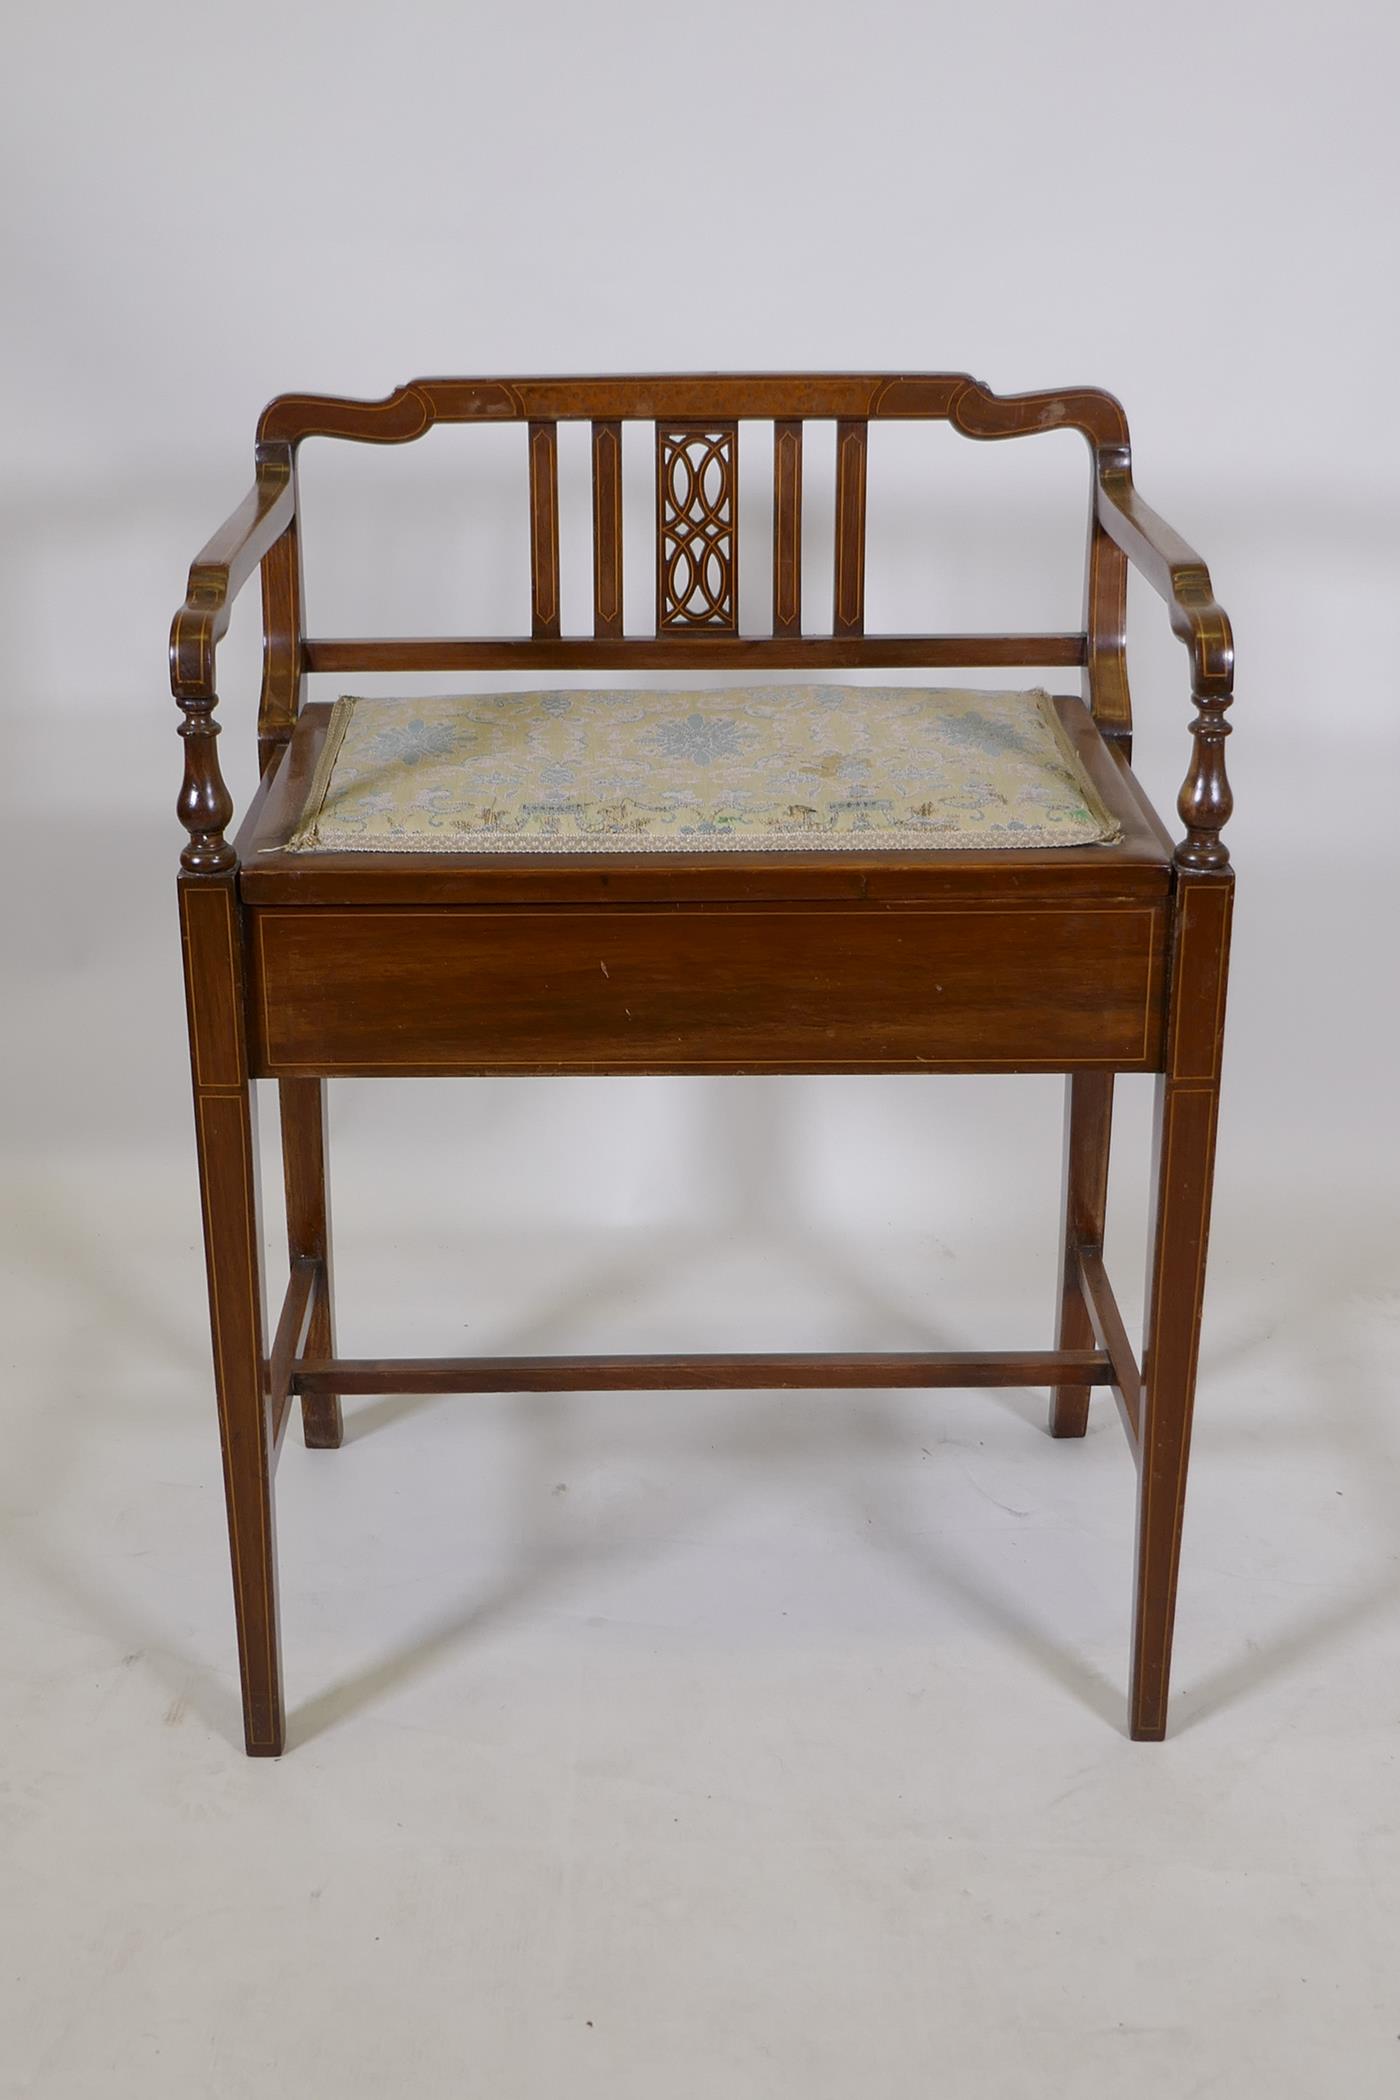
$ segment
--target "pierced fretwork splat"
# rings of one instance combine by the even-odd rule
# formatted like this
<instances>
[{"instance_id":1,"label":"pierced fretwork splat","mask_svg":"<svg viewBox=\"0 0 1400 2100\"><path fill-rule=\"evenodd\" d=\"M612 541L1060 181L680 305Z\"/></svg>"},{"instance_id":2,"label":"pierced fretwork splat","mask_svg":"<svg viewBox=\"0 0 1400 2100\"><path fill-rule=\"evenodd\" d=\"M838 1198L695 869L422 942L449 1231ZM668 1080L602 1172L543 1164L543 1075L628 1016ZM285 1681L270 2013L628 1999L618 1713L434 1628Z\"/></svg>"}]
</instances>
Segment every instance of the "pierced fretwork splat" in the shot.
<instances>
[{"instance_id":1,"label":"pierced fretwork splat","mask_svg":"<svg viewBox=\"0 0 1400 2100\"><path fill-rule=\"evenodd\" d=\"M657 424L658 556L657 622L658 632L699 629L726 634L737 633L737 422L685 426Z\"/></svg>"}]
</instances>

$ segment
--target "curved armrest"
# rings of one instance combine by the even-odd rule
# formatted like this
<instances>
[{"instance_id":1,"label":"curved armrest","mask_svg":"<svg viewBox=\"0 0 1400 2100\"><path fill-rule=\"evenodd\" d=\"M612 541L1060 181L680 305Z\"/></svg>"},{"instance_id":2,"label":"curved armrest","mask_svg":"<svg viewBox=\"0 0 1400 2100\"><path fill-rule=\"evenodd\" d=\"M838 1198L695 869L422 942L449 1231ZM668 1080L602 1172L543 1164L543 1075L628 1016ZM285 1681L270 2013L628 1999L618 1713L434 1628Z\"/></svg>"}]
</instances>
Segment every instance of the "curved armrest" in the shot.
<instances>
[{"instance_id":1,"label":"curved armrest","mask_svg":"<svg viewBox=\"0 0 1400 2100\"><path fill-rule=\"evenodd\" d=\"M1096 514L1100 524L1167 603L1172 629L1192 653L1192 694L1198 711L1192 725L1193 761L1178 798L1178 809L1188 833L1175 851L1178 865L1201 872L1221 872L1229 868L1229 852L1219 835L1233 808L1222 748L1231 728L1223 717L1233 698L1234 648L1229 618L1215 599L1209 572L1201 557L1137 494L1128 464L1101 455L1097 479Z\"/></svg>"},{"instance_id":2,"label":"curved armrest","mask_svg":"<svg viewBox=\"0 0 1400 2100\"><path fill-rule=\"evenodd\" d=\"M196 874L220 874L235 866L236 854L224 835L234 808L217 759L215 660L217 644L227 629L233 601L248 577L293 521L296 501L289 463L280 461L260 462L254 488L196 558L190 569L186 599L173 618L170 641L171 689L185 716L180 728L185 754L184 778L177 808L190 839L181 854L182 867Z\"/></svg>"},{"instance_id":3,"label":"curved armrest","mask_svg":"<svg viewBox=\"0 0 1400 2100\"><path fill-rule=\"evenodd\" d=\"M1106 465L1099 472L1097 510L1100 524L1168 604L1173 629L1193 652L1196 689L1229 690L1233 674L1233 645L1229 619L1214 597L1209 572L1202 558L1138 495L1129 470Z\"/></svg>"},{"instance_id":4,"label":"curved armrest","mask_svg":"<svg viewBox=\"0 0 1400 2100\"><path fill-rule=\"evenodd\" d=\"M196 557L190 568L186 599L176 613L171 627L170 652L172 690L178 699L215 699L214 666L216 644L226 631L233 602L245 581L293 520L295 499L289 466L279 461L260 465L254 487Z\"/></svg>"}]
</instances>

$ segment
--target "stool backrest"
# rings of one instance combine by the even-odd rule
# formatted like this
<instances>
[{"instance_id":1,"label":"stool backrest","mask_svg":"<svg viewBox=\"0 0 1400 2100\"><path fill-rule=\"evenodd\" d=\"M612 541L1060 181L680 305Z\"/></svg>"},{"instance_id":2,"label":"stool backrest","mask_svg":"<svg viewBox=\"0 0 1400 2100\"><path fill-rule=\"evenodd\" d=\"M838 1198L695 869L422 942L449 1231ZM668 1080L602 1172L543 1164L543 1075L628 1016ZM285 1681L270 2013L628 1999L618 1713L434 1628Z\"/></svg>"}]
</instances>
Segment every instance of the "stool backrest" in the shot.
<instances>
[{"instance_id":1,"label":"stool backrest","mask_svg":"<svg viewBox=\"0 0 1400 2100\"><path fill-rule=\"evenodd\" d=\"M1060 634L870 634L865 627L866 463L871 420L943 420L968 439L990 440L1077 429L1092 449L1095 473L1129 467L1129 439L1125 413L1112 395L1089 388L1000 397L966 374L757 374L565 379L424 379L377 402L287 394L268 404L258 429L258 470L269 504L291 494L291 521L262 559L265 641L260 733L265 752L289 735L310 672L641 670L812 670L860 667L1077 667L1101 730L1124 737L1132 728L1125 656L1126 556L1100 525L1091 494L1083 627ZM385 444L411 442L439 423L518 422L528 427L531 632L527 637L309 638L304 632L295 486L297 448L311 435ZM772 425L772 634L739 635L738 453L740 421ZM593 618L590 636L563 635L560 621L558 424L578 420L591 425ZM802 484L804 427L813 420L837 426L832 634L802 633ZM651 635L624 634L622 424L630 420L653 425L655 449L655 627Z\"/></svg>"}]
</instances>

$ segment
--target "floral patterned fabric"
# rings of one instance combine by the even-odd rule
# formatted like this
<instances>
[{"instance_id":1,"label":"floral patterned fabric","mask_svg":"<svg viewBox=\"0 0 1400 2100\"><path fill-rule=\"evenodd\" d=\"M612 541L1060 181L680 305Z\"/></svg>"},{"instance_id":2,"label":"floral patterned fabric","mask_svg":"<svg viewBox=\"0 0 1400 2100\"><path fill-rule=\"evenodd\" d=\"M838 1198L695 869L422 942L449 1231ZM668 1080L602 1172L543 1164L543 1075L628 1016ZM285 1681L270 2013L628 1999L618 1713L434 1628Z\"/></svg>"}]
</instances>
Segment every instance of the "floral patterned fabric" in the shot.
<instances>
[{"instance_id":1,"label":"floral patterned fabric","mask_svg":"<svg viewBox=\"0 0 1400 2100\"><path fill-rule=\"evenodd\" d=\"M411 700L344 698L337 702L312 791L289 847L298 851L561 852L1023 848L1096 844L1118 837L1118 827L1092 788L1044 692L981 692L902 687L806 685L691 691L559 690Z\"/></svg>"}]
</instances>

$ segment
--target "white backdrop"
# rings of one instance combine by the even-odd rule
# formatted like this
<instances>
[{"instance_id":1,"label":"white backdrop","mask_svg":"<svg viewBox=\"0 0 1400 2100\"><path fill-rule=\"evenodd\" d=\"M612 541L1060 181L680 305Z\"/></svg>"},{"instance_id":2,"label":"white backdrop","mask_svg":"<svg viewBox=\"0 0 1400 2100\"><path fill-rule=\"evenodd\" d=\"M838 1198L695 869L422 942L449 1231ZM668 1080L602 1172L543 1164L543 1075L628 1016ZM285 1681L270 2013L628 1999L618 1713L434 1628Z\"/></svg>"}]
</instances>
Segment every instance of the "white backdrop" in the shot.
<instances>
[{"instance_id":1,"label":"white backdrop","mask_svg":"<svg viewBox=\"0 0 1400 2100\"><path fill-rule=\"evenodd\" d=\"M735 368L970 369L1000 391L1094 382L1125 400L1143 494L1204 552L1237 631L1230 843L1241 875L1205 1366L1238 1436L1211 1471L1207 1394L1192 1519L1247 1586L1218 1615L1186 1584L1185 1683L1228 1685L1270 1623L1266 1676L1322 1672L1348 1618L1330 1597L1296 1615L1299 1538L1345 1474L1356 1530L1328 1570L1362 1618L1393 1617L1394 1381L1397 1123L1394 1064L1400 748L1393 623L1400 564L1395 96L1400 19L1368 0L1331 4L995 0L986 5L544 5L64 4L13 16L0 95L4 287L0 565L6 1137L11 1169L15 1360L37 1368L13 1395L20 1528L105 1494L43 1402L56 1332L88 1422L130 1427L152 1338L178 1336L168 1390L197 1398L187 1462L216 1498L174 902L179 761L164 642L190 557L247 486L257 409L287 388L379 395L415 374ZM453 1335L531 1346L900 1346L919 1334L1026 1345L1049 1337L1058 1191L1059 1083L898 1080L339 1086L334 1102L343 1345L354 1351L450 1347ZM524 477L506 434L438 433L414 448L305 454L310 624L321 632L501 629L524 612ZM935 431L905 470L874 450L871 624L1075 624L1087 471L1077 439L981 448ZM1188 756L1187 662L1154 598L1134 588L1131 631L1140 770L1168 812ZM207 1638L172 1633L158 1587L125 1600L193 1683L230 1681L216 1500L197 1547L211 1602ZM241 806L251 785L259 642L254 586L223 651L222 753ZM1147 1091L1125 1085L1113 1209L1125 1301L1137 1296ZM101 1623L108 1585L47 1539L41 1613ZM1328 2037L1298 2026L1279 2077ZM335 1741L367 1741L366 1690ZM218 1770L234 1727L222 1709L209 1724ZM1243 1987L1256 2020L1274 2003L1264 1976ZM1260 1470L1291 1459L1294 1503ZM983 2090L1022 2091L990 2055ZM132 1539L155 1519L132 1487ZM583 623L578 543L567 605ZM608 2090L632 2092L625 2050Z\"/></svg>"},{"instance_id":2,"label":"white backdrop","mask_svg":"<svg viewBox=\"0 0 1400 2100\"><path fill-rule=\"evenodd\" d=\"M1368 5L1292 12L1251 5L996 7L975 11L718 5L696 26L653 7L394 10L247 4L225 20L145 0L135 6L29 9L12 27L6 103L3 643L8 857L45 871L46 904L18 912L17 1081L5 1094L20 1145L186 1138L168 889L178 762L162 654L188 558L247 484L253 419L270 393L297 387L377 394L417 372L786 367L969 368L1002 391L1082 380L1111 386L1129 406L1143 491L1206 553L1239 637L1234 853L1242 874L1226 1146L1254 1124L1264 1166L1303 1120L1365 1131L1386 1111L1379 944L1395 880L1389 824L1398 743L1391 654L1400 436L1381 406L1397 352L1391 80L1400 41ZM457 432L424 447L306 459L312 625L449 631L499 625L523 604L523 479L499 450L480 467ZM1084 466L1077 440L976 448L936 433L922 488L899 482L882 537L877 456L871 574L930 581L888 607L974 624L1075 618ZM1133 602L1141 770L1169 807L1187 755L1185 658L1146 595ZM257 679L255 588L240 609L222 673L225 764L246 799ZM619 1086L592 1100L617 1174L697 1110ZM804 1158L837 1167L843 1203L855 1199L833 1088L788 1089ZM609 1203L564 1094L531 1089L521 1114L585 1174L584 1212ZM900 1086L860 1147L854 1182L879 1205L909 1103ZM493 1105L512 1141L480 1174L512 1203L528 1200L533 1176ZM79 923L93 884L124 904L99 941ZM1288 1051L1241 1088L1239 1069L1283 1019ZM377 550L390 580L377 600L360 587Z\"/></svg>"}]
</instances>

